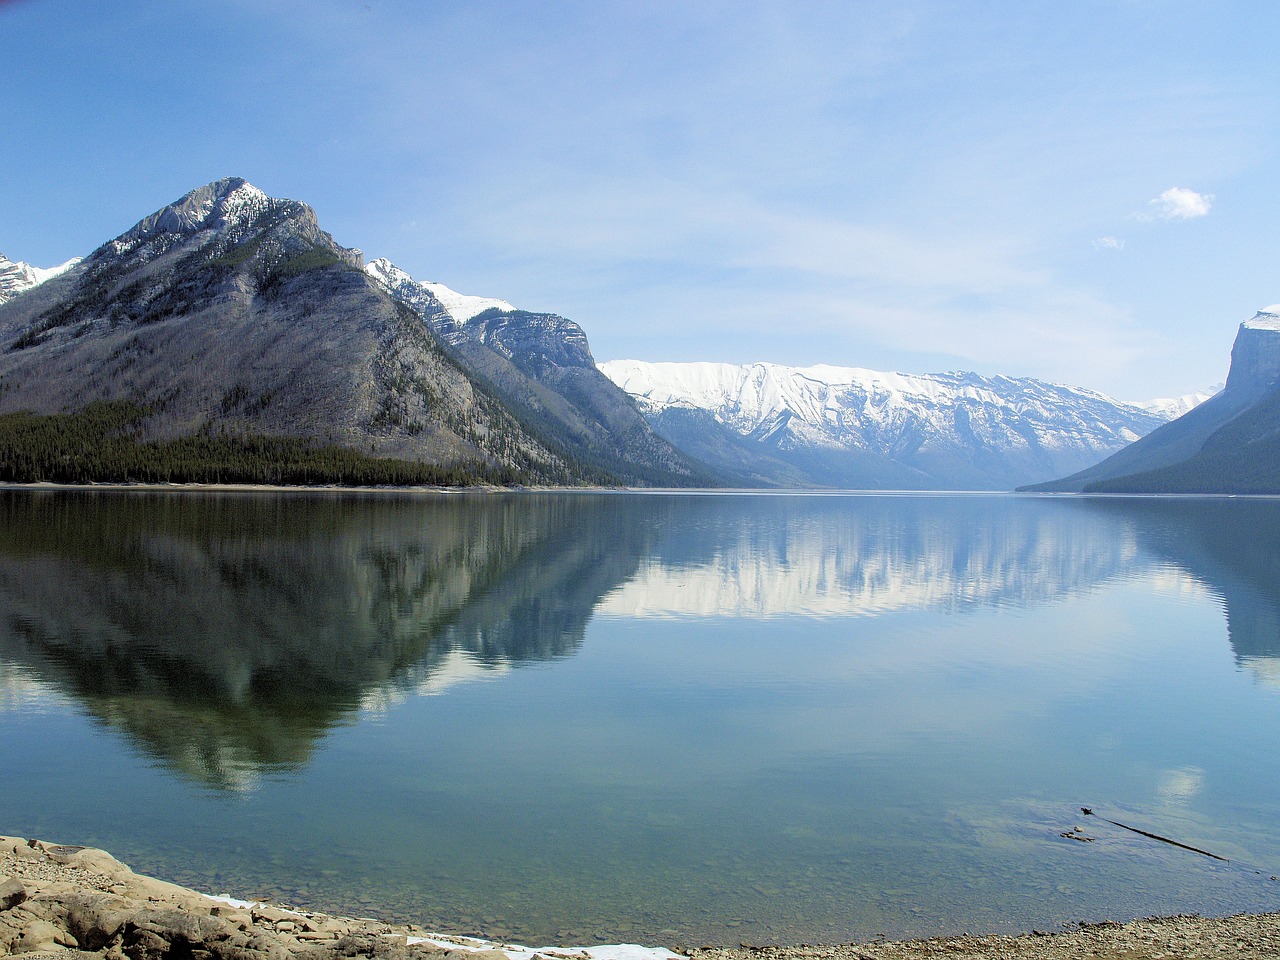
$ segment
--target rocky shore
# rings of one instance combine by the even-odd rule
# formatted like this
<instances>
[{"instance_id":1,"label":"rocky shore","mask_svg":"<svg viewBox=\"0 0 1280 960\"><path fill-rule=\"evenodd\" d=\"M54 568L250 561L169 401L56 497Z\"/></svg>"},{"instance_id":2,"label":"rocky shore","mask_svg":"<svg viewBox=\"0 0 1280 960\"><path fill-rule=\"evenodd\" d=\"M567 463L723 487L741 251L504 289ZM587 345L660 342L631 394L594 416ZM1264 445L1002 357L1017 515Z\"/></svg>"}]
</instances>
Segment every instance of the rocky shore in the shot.
<instances>
[{"instance_id":1,"label":"rocky shore","mask_svg":"<svg viewBox=\"0 0 1280 960\"><path fill-rule=\"evenodd\" d=\"M283 960L289 958L371 957L398 960L427 957L455 960L660 960L676 956L665 949L632 947L530 948L437 934L416 925L322 915L274 904L208 896L160 880L138 875L103 850L0 836L0 956L18 955L153 960L169 957L216 960ZM968 936L833 946L691 948L681 952L698 960L913 960L944 957L954 960L1061 960L1090 957L1112 960L1176 960L1224 957L1247 959L1280 956L1280 913L1216 919L1189 917L1156 918L1125 923L1082 924L1079 928L1058 933L979 937Z\"/></svg>"}]
</instances>

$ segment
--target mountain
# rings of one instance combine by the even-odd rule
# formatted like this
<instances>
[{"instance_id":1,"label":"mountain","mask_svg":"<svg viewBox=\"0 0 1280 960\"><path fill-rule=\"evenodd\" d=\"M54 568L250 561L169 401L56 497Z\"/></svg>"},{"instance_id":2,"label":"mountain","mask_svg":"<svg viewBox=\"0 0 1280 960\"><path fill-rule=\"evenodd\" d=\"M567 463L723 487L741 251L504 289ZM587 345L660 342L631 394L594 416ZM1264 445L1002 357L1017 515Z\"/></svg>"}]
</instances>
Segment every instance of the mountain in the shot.
<instances>
[{"instance_id":1,"label":"mountain","mask_svg":"<svg viewBox=\"0 0 1280 960\"><path fill-rule=\"evenodd\" d=\"M1280 304L1265 308L1241 324L1232 349L1229 374L1224 388L1212 398L1092 467L1057 480L1032 486L1027 489L1044 492L1234 492L1249 493L1280 492Z\"/></svg>"},{"instance_id":2,"label":"mountain","mask_svg":"<svg viewBox=\"0 0 1280 960\"><path fill-rule=\"evenodd\" d=\"M451 355L472 377L486 384L531 431L566 460L625 482L687 485L692 481L715 483L715 478L654 432L629 396L598 370L585 333L576 323L555 314L524 311L502 300L461 295L444 285L416 280L384 258L370 262L365 271L380 282L390 295L409 307L448 347Z\"/></svg>"},{"instance_id":3,"label":"mountain","mask_svg":"<svg viewBox=\"0 0 1280 960\"><path fill-rule=\"evenodd\" d=\"M438 467L458 477L571 482L585 473L535 436L486 384L470 376L415 312L364 271L361 251L342 247L320 228L311 207L297 201L272 198L240 178L228 178L198 188L146 218L59 275L0 304L0 414L16 410L44 414L133 410L119 416L141 443L171 443L192 438L204 447L230 444L241 452L272 436Z\"/></svg>"},{"instance_id":4,"label":"mountain","mask_svg":"<svg viewBox=\"0 0 1280 960\"><path fill-rule=\"evenodd\" d=\"M1225 383L1219 383L1201 391L1197 391L1176 397L1154 399L1143 401L1132 401L1131 405L1144 409L1166 421L1171 421L1186 414L1224 389Z\"/></svg>"},{"instance_id":5,"label":"mountain","mask_svg":"<svg viewBox=\"0 0 1280 960\"><path fill-rule=\"evenodd\" d=\"M822 365L802 369L772 364L660 363L620 360L601 363L601 371L632 396L658 433L731 478L747 484L922 489L1005 489L1091 464L1147 433L1164 421L1156 414L1088 390L1034 380L963 373L912 375Z\"/></svg>"},{"instance_id":6,"label":"mountain","mask_svg":"<svg viewBox=\"0 0 1280 960\"><path fill-rule=\"evenodd\" d=\"M74 258L58 266L51 268L37 268L23 262L12 262L4 254L0 254L0 304L4 304L18 295L67 271L80 262L80 258Z\"/></svg>"}]
</instances>

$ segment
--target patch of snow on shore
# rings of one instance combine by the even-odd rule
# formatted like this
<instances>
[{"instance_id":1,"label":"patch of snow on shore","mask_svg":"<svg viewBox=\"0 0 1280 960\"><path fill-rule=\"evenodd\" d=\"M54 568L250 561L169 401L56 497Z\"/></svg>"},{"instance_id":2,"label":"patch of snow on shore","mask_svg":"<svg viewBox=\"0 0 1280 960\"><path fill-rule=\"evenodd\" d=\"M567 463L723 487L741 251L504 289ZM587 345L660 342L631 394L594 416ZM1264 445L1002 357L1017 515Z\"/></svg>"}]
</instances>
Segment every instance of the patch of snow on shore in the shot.
<instances>
[{"instance_id":1,"label":"patch of snow on shore","mask_svg":"<svg viewBox=\"0 0 1280 960\"><path fill-rule=\"evenodd\" d=\"M473 951L500 950L512 960L531 960L536 956L558 960L685 960L681 956L661 947L647 947L635 944L596 945L588 948L572 947L553 947L533 948L466 937L435 937L410 937L407 941L408 945L427 943L449 950L459 949Z\"/></svg>"}]
</instances>

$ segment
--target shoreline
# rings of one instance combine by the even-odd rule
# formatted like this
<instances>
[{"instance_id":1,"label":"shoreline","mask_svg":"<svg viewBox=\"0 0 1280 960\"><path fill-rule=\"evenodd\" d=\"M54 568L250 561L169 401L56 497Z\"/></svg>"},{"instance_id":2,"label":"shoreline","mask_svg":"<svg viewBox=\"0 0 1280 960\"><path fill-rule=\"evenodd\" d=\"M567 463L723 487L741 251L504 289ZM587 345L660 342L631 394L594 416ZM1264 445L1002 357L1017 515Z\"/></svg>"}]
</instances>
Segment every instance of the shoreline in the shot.
<instances>
[{"instance_id":1,"label":"shoreline","mask_svg":"<svg viewBox=\"0 0 1280 960\"><path fill-rule=\"evenodd\" d=\"M631 944L531 947L438 933L416 924L330 915L267 902L207 894L138 874L103 850L0 835L0 954L146 960L170 956L207 957L216 960L281 960L289 957L328 958L365 956L393 960L444 958L451 960L677 960L683 956L706 960L921 960L944 957L954 960L1065 960L1087 956L1113 960L1181 960L1219 955L1250 960L1280 955L1280 913L1245 914L1224 918L1184 916L1084 924L1060 932L1011 935L960 935L908 941L877 941L826 946L683 946L673 950Z\"/></svg>"},{"instance_id":2,"label":"shoreline","mask_svg":"<svg viewBox=\"0 0 1280 960\"><path fill-rule=\"evenodd\" d=\"M1134 500L1278 500L1280 493L1104 493L1010 490L889 489L802 487L787 488L602 486L598 485L568 486L474 484L462 486L297 484L135 482L113 481L70 483L47 481L26 482L0 481L0 491L64 492L260 493L310 495L437 496L449 497L518 494L627 494L657 496L800 496L823 497L1003 497L1027 499Z\"/></svg>"}]
</instances>

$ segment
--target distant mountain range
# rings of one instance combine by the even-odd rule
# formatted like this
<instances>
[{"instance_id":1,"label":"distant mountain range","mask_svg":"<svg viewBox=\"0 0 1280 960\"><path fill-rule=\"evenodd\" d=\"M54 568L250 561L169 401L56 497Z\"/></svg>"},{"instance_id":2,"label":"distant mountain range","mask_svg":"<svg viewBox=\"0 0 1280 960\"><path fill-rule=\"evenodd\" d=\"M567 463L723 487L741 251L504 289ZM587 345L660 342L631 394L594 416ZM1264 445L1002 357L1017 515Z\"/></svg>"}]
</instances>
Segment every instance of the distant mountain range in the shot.
<instances>
[{"instance_id":1,"label":"distant mountain range","mask_svg":"<svg viewBox=\"0 0 1280 960\"><path fill-rule=\"evenodd\" d=\"M1009 489L1037 477L1050 477L1089 466L1163 424L1171 401L1154 401L1152 410L1117 401L1096 392L1024 378L984 377L970 373L911 375L832 366L797 368L772 364L662 363L611 361L600 365L605 374L634 397L657 433L745 485L785 485L920 489Z\"/></svg>"},{"instance_id":2,"label":"distant mountain range","mask_svg":"<svg viewBox=\"0 0 1280 960\"><path fill-rule=\"evenodd\" d=\"M610 362L597 367L584 330L563 316L522 310L505 300L463 295L442 284L414 279L384 258L366 264L360 251L337 244L303 202L271 198L240 178L227 178L194 190L84 257L46 271L0 257L0 476L12 479L261 479L292 482L458 482L1002 489L1081 470L1151 431L1201 396L1132 405L1090 391L1032 380L961 373L912 376L838 367ZM282 450L293 459L287 472L271 469Z\"/></svg>"},{"instance_id":3,"label":"distant mountain range","mask_svg":"<svg viewBox=\"0 0 1280 960\"><path fill-rule=\"evenodd\" d=\"M1195 408L1097 464L1063 478L1025 488L1045 492L1150 493L1280 493L1280 304L1265 308L1241 324L1231 354L1230 370L1223 390Z\"/></svg>"}]
</instances>

